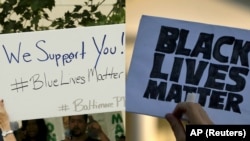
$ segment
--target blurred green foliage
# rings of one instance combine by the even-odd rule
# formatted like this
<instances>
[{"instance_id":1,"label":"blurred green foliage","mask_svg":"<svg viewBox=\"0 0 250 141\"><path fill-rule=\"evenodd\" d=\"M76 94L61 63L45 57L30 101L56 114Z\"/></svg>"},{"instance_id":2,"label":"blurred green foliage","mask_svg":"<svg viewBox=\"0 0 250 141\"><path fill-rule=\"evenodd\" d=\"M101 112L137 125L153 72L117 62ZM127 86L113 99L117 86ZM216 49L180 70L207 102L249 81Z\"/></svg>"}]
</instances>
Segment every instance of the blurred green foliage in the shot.
<instances>
[{"instance_id":1,"label":"blurred green foliage","mask_svg":"<svg viewBox=\"0 0 250 141\"><path fill-rule=\"evenodd\" d=\"M73 28L79 26L90 26L101 25L114 24L125 23L125 0L117 0L113 5L111 9L108 14L103 14L100 8L106 0L100 0L100 2L94 4L93 0L87 0L81 5L74 5L73 11L66 11L63 17L59 17L52 19L50 18L49 13L56 7L55 0L6 0L0 4L0 29L1 29L0 33L11 33L32 31L36 31L54 29ZM46 26L41 24L41 21L45 21L50 24Z\"/></svg>"}]
</instances>

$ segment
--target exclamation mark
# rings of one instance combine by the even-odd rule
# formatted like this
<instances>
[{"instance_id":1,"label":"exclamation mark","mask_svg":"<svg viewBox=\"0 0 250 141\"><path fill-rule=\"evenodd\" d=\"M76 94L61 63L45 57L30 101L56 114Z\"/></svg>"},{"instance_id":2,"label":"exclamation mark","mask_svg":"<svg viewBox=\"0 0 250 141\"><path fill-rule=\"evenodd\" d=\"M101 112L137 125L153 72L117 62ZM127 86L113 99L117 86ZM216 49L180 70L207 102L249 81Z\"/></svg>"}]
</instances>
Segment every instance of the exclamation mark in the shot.
<instances>
[{"instance_id":1,"label":"exclamation mark","mask_svg":"<svg viewBox=\"0 0 250 141\"><path fill-rule=\"evenodd\" d=\"M124 46L124 42L125 34L126 33L122 32L121 41L122 48ZM121 51L121 54L125 53L123 52L125 51Z\"/></svg>"}]
</instances>

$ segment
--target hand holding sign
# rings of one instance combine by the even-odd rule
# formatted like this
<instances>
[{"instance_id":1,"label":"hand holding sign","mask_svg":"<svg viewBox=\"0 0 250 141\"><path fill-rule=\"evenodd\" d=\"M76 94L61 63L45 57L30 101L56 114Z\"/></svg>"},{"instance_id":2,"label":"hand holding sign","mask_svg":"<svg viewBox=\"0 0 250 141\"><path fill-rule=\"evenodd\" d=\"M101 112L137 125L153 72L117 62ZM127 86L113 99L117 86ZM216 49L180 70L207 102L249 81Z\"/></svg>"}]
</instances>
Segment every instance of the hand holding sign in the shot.
<instances>
[{"instance_id":1,"label":"hand holding sign","mask_svg":"<svg viewBox=\"0 0 250 141\"><path fill-rule=\"evenodd\" d=\"M186 140L186 136L185 129L181 122L180 123L180 119L184 113L187 116L189 120L189 124L213 124L213 123L209 117L206 112L201 106L201 105L196 103L190 102L182 102L177 104L172 114L167 114L165 118L169 122L171 127L173 131L177 141L184 141Z\"/></svg>"},{"instance_id":2,"label":"hand holding sign","mask_svg":"<svg viewBox=\"0 0 250 141\"><path fill-rule=\"evenodd\" d=\"M98 123L99 122L95 121L92 115L90 115L88 116L89 120L88 127L87 128L89 136L94 137L98 136L99 131L100 133L101 127Z\"/></svg>"},{"instance_id":3,"label":"hand holding sign","mask_svg":"<svg viewBox=\"0 0 250 141\"><path fill-rule=\"evenodd\" d=\"M89 136L93 138L100 138L101 140L102 141L109 141L108 137L106 135L103 131L101 127L97 121L95 121L92 115L87 116L89 117L88 130L87 128Z\"/></svg>"},{"instance_id":4,"label":"hand holding sign","mask_svg":"<svg viewBox=\"0 0 250 141\"><path fill-rule=\"evenodd\" d=\"M3 138L4 136L6 140L9 140L16 141L16 139L13 133L13 130L11 130L10 122L9 119L8 114L6 110L4 105L3 100L0 100L0 127L2 134Z\"/></svg>"},{"instance_id":5,"label":"hand holding sign","mask_svg":"<svg viewBox=\"0 0 250 141\"><path fill-rule=\"evenodd\" d=\"M9 120L7 112L5 109L5 107L2 99L0 102L0 125L1 129L3 129L4 131L5 126L9 124Z\"/></svg>"}]
</instances>

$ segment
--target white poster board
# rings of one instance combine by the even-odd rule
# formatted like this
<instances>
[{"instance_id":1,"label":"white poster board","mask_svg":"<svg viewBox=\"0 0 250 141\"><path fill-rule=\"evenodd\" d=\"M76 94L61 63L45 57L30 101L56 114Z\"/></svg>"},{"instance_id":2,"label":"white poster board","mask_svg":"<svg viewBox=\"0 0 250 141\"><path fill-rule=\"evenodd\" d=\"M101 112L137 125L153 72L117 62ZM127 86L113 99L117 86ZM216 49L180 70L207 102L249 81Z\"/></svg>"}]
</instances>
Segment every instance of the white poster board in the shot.
<instances>
[{"instance_id":1,"label":"white poster board","mask_svg":"<svg viewBox=\"0 0 250 141\"><path fill-rule=\"evenodd\" d=\"M10 116L11 120L17 120L52 117L85 113L85 114L125 110L125 24L118 24L116 25L111 25L87 27L83 27L68 29L21 33L9 34L4 34L0 35L0 61L1 71L0 75L1 91L0 98L4 99L7 110Z\"/></svg>"},{"instance_id":2,"label":"white poster board","mask_svg":"<svg viewBox=\"0 0 250 141\"><path fill-rule=\"evenodd\" d=\"M215 123L220 124L250 124L250 93L250 77L249 73L250 31L241 29L212 25L150 16L142 16L136 40L131 63L126 84L126 111L162 117L166 114L172 112L176 104L185 100L188 92L192 92L196 94L196 102L201 104Z\"/></svg>"}]
</instances>

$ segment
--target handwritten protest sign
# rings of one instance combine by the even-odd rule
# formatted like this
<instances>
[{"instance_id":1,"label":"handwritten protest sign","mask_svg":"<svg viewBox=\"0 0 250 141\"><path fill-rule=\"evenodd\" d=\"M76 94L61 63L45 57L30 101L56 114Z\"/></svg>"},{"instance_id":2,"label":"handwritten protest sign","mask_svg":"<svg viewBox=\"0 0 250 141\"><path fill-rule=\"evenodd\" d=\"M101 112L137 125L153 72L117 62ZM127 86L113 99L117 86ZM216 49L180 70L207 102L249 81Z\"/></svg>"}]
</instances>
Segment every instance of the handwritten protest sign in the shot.
<instances>
[{"instance_id":1,"label":"handwritten protest sign","mask_svg":"<svg viewBox=\"0 0 250 141\"><path fill-rule=\"evenodd\" d=\"M112 25L86 27L58 30L54 30L0 35L0 61L1 71L0 75L1 87L1 92L0 97L4 99L6 107L10 116L11 120L16 120L53 117L86 113L86 114L95 113L125 110L125 32L125 24Z\"/></svg>"},{"instance_id":2,"label":"handwritten protest sign","mask_svg":"<svg viewBox=\"0 0 250 141\"><path fill-rule=\"evenodd\" d=\"M250 31L241 29L191 22L165 18L148 16L142 16L136 40L127 80L126 93L126 105L127 111L161 117L164 117L166 113L171 113L176 104L180 102L185 101L187 93L195 93L196 97L195 102L199 103L204 107L215 123L222 124L242 124L250 123L250 86L249 63L250 41Z\"/></svg>"}]
</instances>

